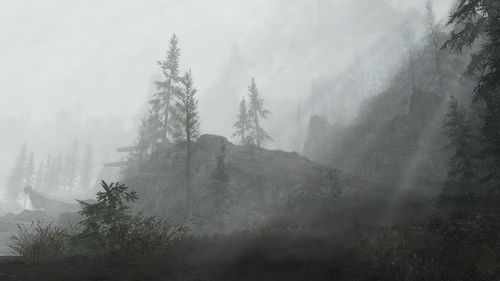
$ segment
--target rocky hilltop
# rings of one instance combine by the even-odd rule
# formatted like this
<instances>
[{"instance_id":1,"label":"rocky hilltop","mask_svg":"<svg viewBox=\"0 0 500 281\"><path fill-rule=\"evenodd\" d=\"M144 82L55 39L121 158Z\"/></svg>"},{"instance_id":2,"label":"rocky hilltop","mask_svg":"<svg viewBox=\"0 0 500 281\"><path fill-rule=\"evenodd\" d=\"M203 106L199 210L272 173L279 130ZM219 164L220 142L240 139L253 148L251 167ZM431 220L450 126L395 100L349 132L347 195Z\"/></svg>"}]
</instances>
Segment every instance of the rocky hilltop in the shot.
<instances>
[{"instance_id":1,"label":"rocky hilltop","mask_svg":"<svg viewBox=\"0 0 500 281\"><path fill-rule=\"evenodd\" d=\"M338 177L344 177L327 166L318 164L296 153L292 153L234 145L224 137L212 135L202 135L194 144L191 191L194 208L194 217L206 223L201 228L211 229L216 225L216 232L222 232L254 226L275 215L286 211L296 199L305 196L315 196L329 194ZM164 215L175 221L183 222L186 191L183 183L185 150L182 145L166 147L155 153L134 171L125 176L124 182L138 191L141 201L138 208L147 213Z\"/></svg>"}]
</instances>

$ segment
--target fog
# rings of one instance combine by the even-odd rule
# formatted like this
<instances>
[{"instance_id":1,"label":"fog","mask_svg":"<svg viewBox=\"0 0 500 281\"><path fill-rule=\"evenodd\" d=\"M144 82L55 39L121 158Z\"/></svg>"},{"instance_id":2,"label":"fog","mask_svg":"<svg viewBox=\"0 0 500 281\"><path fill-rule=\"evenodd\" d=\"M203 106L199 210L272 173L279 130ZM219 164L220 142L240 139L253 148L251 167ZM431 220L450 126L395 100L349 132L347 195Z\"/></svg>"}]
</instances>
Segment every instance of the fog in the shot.
<instances>
[{"instance_id":1,"label":"fog","mask_svg":"<svg viewBox=\"0 0 500 281\"><path fill-rule=\"evenodd\" d=\"M51 1L6 1L0 13L0 183L5 182L21 145L25 142L38 160L70 149L76 138L82 146L92 145L97 154L94 163L97 168L104 162L117 159L115 148L131 144L135 138L139 120L146 109L148 97L154 92L153 81L161 75L156 61L164 58L171 35L177 33L181 50L180 66L182 70L192 69L198 92L202 133L218 134L230 138L240 98L247 93L250 78L254 76L267 107L273 112L264 124L274 141L266 147L301 151L308 120L312 114L325 114L333 124L347 125L357 116L360 101L379 92L405 57L404 31L410 29L413 37L418 38L425 2L420 0L385 1L363 0L350 1L344 0L272 0L234 1L230 0L182 1ZM362 71L369 81L346 88L341 81L350 79L354 68ZM446 18L451 0L435 1L435 11L439 20ZM301 114L298 121L296 117L299 107ZM315 93L315 89L321 89L320 94Z\"/></svg>"}]
</instances>

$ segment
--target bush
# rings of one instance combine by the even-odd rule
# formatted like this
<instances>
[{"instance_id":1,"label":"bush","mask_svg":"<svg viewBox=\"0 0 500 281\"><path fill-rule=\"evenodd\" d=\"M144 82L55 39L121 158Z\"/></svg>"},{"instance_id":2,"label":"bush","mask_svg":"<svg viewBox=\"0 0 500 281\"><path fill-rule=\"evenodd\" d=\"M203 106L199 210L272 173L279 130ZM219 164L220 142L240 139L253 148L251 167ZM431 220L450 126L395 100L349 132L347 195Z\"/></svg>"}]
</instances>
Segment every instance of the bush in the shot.
<instances>
[{"instance_id":1,"label":"bush","mask_svg":"<svg viewBox=\"0 0 500 281\"><path fill-rule=\"evenodd\" d=\"M84 254L94 254L107 257L112 257L120 259L131 259L150 254L163 250L172 240L179 239L186 232L185 228L172 226L165 221L157 217L145 217L141 215L134 216L130 214L129 202L134 202L137 198L136 192L127 192L128 188L124 184L114 183L108 184L103 181L102 184L104 191L97 193L97 202L93 204L86 203L80 201L82 208L81 214L86 218L79 224L83 229L80 233L75 236L73 240L75 244Z\"/></svg>"},{"instance_id":2,"label":"bush","mask_svg":"<svg viewBox=\"0 0 500 281\"><path fill-rule=\"evenodd\" d=\"M154 216L150 217L139 215L132 215L128 203L137 200L137 195L133 192L128 192L126 186L115 183L107 184L103 180L102 184L104 191L97 192L97 202L93 204L79 201L82 207L81 214L86 218L75 228L71 229L71 234L64 228L39 222L36 227L19 225L18 233L12 237L10 246L14 253L24 258L30 262L44 262L69 255L92 255L116 259L133 259L162 252L172 242L183 238L186 233L186 228L173 226L169 224L164 220Z\"/></svg>"},{"instance_id":3,"label":"bush","mask_svg":"<svg viewBox=\"0 0 500 281\"><path fill-rule=\"evenodd\" d=\"M173 227L165 221L157 217L149 217L137 216L132 223L123 226L123 231L120 236L119 240L112 239L115 245L108 254L112 254L113 249L118 249L120 257L131 258L154 254L163 250L172 242L183 238L186 231L186 229L182 227Z\"/></svg>"},{"instance_id":4,"label":"bush","mask_svg":"<svg viewBox=\"0 0 500 281\"><path fill-rule=\"evenodd\" d=\"M33 223L30 226L18 225L18 230L17 234L13 235L9 246L14 253L24 258L28 262L45 262L66 256L69 250L68 236L65 229L51 224L52 223L45 224L41 222L38 222L35 227Z\"/></svg>"},{"instance_id":5,"label":"bush","mask_svg":"<svg viewBox=\"0 0 500 281\"><path fill-rule=\"evenodd\" d=\"M182 239L187 230L183 227L174 227L158 217L146 217L138 215L132 218L129 222L120 224L101 232L84 232L79 233L73 237L73 243L80 253L86 255L96 255L109 258L122 259L133 259L162 252L172 242Z\"/></svg>"}]
</instances>

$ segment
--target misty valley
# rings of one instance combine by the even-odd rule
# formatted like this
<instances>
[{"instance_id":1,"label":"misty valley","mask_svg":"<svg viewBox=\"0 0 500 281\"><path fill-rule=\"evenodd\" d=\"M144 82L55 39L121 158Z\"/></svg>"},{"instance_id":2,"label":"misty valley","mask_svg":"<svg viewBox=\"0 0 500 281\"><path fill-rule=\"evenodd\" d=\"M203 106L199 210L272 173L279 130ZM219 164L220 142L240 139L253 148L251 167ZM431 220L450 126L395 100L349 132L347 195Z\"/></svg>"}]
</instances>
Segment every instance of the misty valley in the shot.
<instances>
[{"instance_id":1,"label":"misty valley","mask_svg":"<svg viewBox=\"0 0 500 281\"><path fill-rule=\"evenodd\" d=\"M500 280L500 0L398 0L196 1L127 1L110 3L49 1L44 4L14 4L0 15L6 21L4 47L0 47L5 62L0 71L0 281L111 280L435 280Z\"/></svg>"}]
</instances>

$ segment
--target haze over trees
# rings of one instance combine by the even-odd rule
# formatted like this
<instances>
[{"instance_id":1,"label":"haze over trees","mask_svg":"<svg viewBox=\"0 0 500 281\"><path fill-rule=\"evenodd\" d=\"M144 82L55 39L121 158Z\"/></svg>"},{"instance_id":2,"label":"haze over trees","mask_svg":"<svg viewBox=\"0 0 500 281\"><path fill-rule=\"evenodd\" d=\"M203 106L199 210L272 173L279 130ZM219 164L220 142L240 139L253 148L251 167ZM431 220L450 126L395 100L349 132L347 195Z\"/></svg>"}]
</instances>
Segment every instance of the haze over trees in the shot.
<instances>
[{"instance_id":1,"label":"haze over trees","mask_svg":"<svg viewBox=\"0 0 500 281\"><path fill-rule=\"evenodd\" d=\"M195 96L196 92L191 71L187 71L181 79L181 84L177 90L177 94L175 102L175 122L173 136L177 143L185 145L186 154L185 165L185 178L186 198L186 202L189 218L192 207L191 192L191 184L192 162L191 156L192 150L192 143L199 135L199 129L200 123L197 108L198 101Z\"/></svg>"},{"instance_id":2,"label":"haze over trees","mask_svg":"<svg viewBox=\"0 0 500 281\"><path fill-rule=\"evenodd\" d=\"M250 86L248 88L249 105L248 110L248 117L250 121L250 129L248 137L248 142L255 145L260 148L264 144L267 142L272 141L272 139L267 132L263 129L261 124L262 120L266 119L271 112L264 108L264 100L260 97L258 88L257 88L254 77L253 79L252 77Z\"/></svg>"},{"instance_id":3,"label":"haze over trees","mask_svg":"<svg viewBox=\"0 0 500 281\"><path fill-rule=\"evenodd\" d=\"M176 94L176 86L179 81L181 81L181 77L179 77L179 66L180 50L178 47L178 40L175 34L170 38L170 45L167 54L167 58L163 61L158 62L161 68L164 80L155 82L158 88L158 91L155 95L155 104L157 103L158 110L161 111L157 115L160 119L161 124L160 129L162 141L165 142L173 132L174 130L172 123L171 116L175 112L172 106L173 99ZM154 105L153 108L157 108Z\"/></svg>"},{"instance_id":4,"label":"haze over trees","mask_svg":"<svg viewBox=\"0 0 500 281\"><path fill-rule=\"evenodd\" d=\"M460 0L456 2L456 8L451 12L448 23L453 27L449 40L443 46L460 53L472 46L473 51L470 62L465 73L469 77L477 78L477 83L474 89L475 100L483 104L481 134L484 139L481 157L491 160L491 165L487 165L489 170L485 178L497 184L500 180L500 58L500 28L500 2L493 0L480 0L476 1Z\"/></svg>"},{"instance_id":5,"label":"haze over trees","mask_svg":"<svg viewBox=\"0 0 500 281\"><path fill-rule=\"evenodd\" d=\"M237 116L237 120L233 126L234 130L235 130L232 136L235 137L239 137L240 139L240 144L243 145L247 143L248 142L250 127L251 126L246 101L244 96L240 102L239 111Z\"/></svg>"},{"instance_id":6,"label":"haze over trees","mask_svg":"<svg viewBox=\"0 0 500 281\"><path fill-rule=\"evenodd\" d=\"M78 205L60 201L48 196L63 192L89 191L96 179L92 171L93 154L91 145L82 147L78 141L38 162L35 154L26 144L21 147L7 183L10 199L24 202L24 212L0 217L0 227L12 232L12 226L21 223L10 247L27 262L47 264L29 266L22 263L0 262L0 276L23 276L19 268L28 269L30 278L35 278L76 275L90 281L105 275L112 279L191 280L373 280L404 281L427 280L496 281L500 275L499 257L500 209L500 69L500 2L496 0L456 0L449 17L448 28L437 20L432 1L428 0L420 12L383 15L390 21L399 16L409 17L395 32L388 32L383 41L396 39L407 42L401 63L379 91L375 90L362 104L356 118L344 123L329 119L348 107L337 99L319 99L321 110L312 106L311 99L290 98L287 107L299 101L295 115L286 123L300 147L302 114L311 116L303 152L266 149L279 132L271 129L280 110L268 93L270 86L261 81L271 81L285 88L296 81L278 81L259 73L259 86L253 77L248 84L224 79L235 98L216 102L208 109L215 113L223 105L233 109L236 118L225 124L237 142L233 143L224 136L204 133L201 124L206 122L197 105L206 98L202 76L181 64L181 41L174 34L166 44L166 57L157 64L162 77L149 84L156 88L144 102L145 107L133 143L117 150L128 154L107 166L120 173L120 182L102 181L94 199L77 199ZM326 95L345 90L356 97L371 89L368 74L361 70L362 56L356 56L353 68L346 68L344 75L322 77L326 82L319 87L311 78L311 98L317 90ZM352 6L367 14L385 12L379 6L389 5L387 0L373 6ZM310 38L295 38L315 52L315 36L325 34L315 33ZM355 17L352 28L368 28ZM245 74L255 69L230 68ZM328 26L323 31L346 32ZM241 99L235 96L241 90L247 91ZM7 275L1 271L5 268L15 268ZM28 227L29 220L43 222ZM305 34L316 28L315 20ZM309 66L320 64L312 59ZM29 186L43 193L31 192Z\"/></svg>"},{"instance_id":7,"label":"haze over trees","mask_svg":"<svg viewBox=\"0 0 500 281\"><path fill-rule=\"evenodd\" d=\"M64 155L59 151L56 157L48 155L45 160L40 160L37 166L34 152L30 152L28 157L28 148L26 144L23 144L12 170L7 185L9 198L15 198L19 192L23 192L26 187L30 186L36 190L43 193L48 194L63 192L75 192L76 195L79 192L85 193L94 182L94 167L92 157L92 151L89 144L82 159L80 156L81 152L78 147L78 141L75 140L71 149L67 150Z\"/></svg>"}]
</instances>

